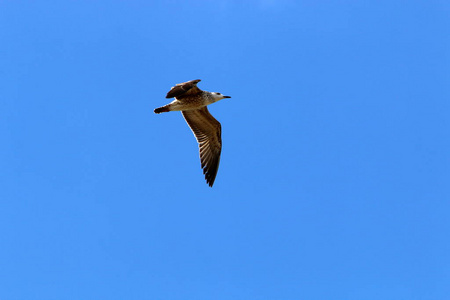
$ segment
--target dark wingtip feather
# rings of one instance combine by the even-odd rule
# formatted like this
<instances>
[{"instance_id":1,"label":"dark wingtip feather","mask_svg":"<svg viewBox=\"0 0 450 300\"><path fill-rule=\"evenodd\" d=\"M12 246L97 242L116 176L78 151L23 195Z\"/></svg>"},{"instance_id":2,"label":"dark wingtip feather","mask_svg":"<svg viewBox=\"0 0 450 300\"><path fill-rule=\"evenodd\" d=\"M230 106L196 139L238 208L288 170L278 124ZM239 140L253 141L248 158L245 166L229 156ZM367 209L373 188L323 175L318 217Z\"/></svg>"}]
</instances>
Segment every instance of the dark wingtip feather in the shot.
<instances>
[{"instance_id":1,"label":"dark wingtip feather","mask_svg":"<svg viewBox=\"0 0 450 300\"><path fill-rule=\"evenodd\" d=\"M211 179L206 179L206 181L210 188L211 187L212 189L215 179L215 178Z\"/></svg>"},{"instance_id":2,"label":"dark wingtip feather","mask_svg":"<svg viewBox=\"0 0 450 300\"><path fill-rule=\"evenodd\" d=\"M203 172L205 176L206 181L209 186L212 187L215 181L218 171L219 163L219 159L213 159L213 160L203 167Z\"/></svg>"}]
</instances>

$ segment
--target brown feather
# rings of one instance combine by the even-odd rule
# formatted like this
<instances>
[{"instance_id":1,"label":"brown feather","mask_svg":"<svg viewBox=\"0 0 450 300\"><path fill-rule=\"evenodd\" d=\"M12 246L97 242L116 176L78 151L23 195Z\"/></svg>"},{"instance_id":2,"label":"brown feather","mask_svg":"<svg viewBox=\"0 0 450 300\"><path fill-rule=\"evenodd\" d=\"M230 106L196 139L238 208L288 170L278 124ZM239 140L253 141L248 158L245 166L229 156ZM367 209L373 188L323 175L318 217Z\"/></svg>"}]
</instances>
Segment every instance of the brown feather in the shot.
<instances>
[{"instance_id":1,"label":"brown feather","mask_svg":"<svg viewBox=\"0 0 450 300\"><path fill-rule=\"evenodd\" d=\"M196 138L199 145L200 158L201 164L205 178L209 186L213 186L219 165L222 145L221 136L221 125L209 112L206 106L199 109L182 111L183 116L190 127Z\"/></svg>"},{"instance_id":2,"label":"brown feather","mask_svg":"<svg viewBox=\"0 0 450 300\"><path fill-rule=\"evenodd\" d=\"M193 80L186 82L178 84L171 88L171 90L167 93L166 98L172 98L174 97L181 98L185 96L194 95L201 92L201 90L197 87L197 83L201 81L202 80L196 79L198 80Z\"/></svg>"}]
</instances>

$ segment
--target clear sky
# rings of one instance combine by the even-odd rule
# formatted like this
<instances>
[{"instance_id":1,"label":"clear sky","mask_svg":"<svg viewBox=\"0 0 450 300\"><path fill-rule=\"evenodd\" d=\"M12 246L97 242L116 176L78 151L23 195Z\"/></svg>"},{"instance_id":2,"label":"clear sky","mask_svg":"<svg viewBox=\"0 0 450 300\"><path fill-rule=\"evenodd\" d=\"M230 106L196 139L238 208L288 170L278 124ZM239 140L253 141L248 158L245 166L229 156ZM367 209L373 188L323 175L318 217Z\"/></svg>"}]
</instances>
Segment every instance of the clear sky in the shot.
<instances>
[{"instance_id":1,"label":"clear sky","mask_svg":"<svg viewBox=\"0 0 450 300\"><path fill-rule=\"evenodd\" d=\"M221 0L205 1L0 1L0 300L116 299L243 299L343 299L350 300L449 299L450 291L450 2L446 0L416 1ZM214 187L207 187L199 164L197 142L179 112L156 115L152 110L169 102L164 96L175 83L201 78L200 88L233 96L210 106L210 112L221 122L223 143L221 163Z\"/></svg>"}]
</instances>

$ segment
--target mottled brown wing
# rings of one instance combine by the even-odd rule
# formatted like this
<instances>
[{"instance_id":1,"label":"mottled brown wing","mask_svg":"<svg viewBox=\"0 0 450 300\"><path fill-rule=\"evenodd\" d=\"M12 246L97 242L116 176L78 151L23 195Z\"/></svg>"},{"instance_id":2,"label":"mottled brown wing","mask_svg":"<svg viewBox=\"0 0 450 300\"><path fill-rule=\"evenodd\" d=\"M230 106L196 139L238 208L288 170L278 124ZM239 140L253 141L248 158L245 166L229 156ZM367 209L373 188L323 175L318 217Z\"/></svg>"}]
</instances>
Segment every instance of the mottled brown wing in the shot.
<instances>
[{"instance_id":1,"label":"mottled brown wing","mask_svg":"<svg viewBox=\"0 0 450 300\"><path fill-rule=\"evenodd\" d=\"M202 80L196 79L198 80L193 80L186 82L177 84L167 93L166 98L180 97L196 94L201 92L201 90L197 87L197 83L201 81Z\"/></svg>"},{"instance_id":2,"label":"mottled brown wing","mask_svg":"<svg viewBox=\"0 0 450 300\"><path fill-rule=\"evenodd\" d=\"M210 187L213 186L219 165L222 145L221 136L221 125L209 112L206 106L202 108L195 110L182 111L183 116L193 132L198 142L200 155L201 166L206 180Z\"/></svg>"}]
</instances>

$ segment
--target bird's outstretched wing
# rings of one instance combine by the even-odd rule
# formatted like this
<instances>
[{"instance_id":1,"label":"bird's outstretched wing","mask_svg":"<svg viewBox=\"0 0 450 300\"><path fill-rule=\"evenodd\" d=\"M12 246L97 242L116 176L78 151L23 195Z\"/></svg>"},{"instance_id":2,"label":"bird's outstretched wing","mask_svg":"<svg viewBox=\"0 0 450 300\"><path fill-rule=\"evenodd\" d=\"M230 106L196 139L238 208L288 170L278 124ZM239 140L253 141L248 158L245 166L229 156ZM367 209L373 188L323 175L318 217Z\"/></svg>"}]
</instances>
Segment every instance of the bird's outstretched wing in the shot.
<instances>
[{"instance_id":1,"label":"bird's outstretched wing","mask_svg":"<svg viewBox=\"0 0 450 300\"><path fill-rule=\"evenodd\" d=\"M177 84L167 93L166 98L180 97L196 94L201 92L201 90L197 87L197 83L201 81L200 79L196 79L198 80L193 80L186 82Z\"/></svg>"},{"instance_id":2,"label":"bird's outstretched wing","mask_svg":"<svg viewBox=\"0 0 450 300\"><path fill-rule=\"evenodd\" d=\"M206 106L200 109L192 110L182 111L183 116L193 132L198 142L200 155L201 166L207 183L212 187L216 177L219 165L222 145L221 136L221 125L209 112Z\"/></svg>"}]
</instances>

